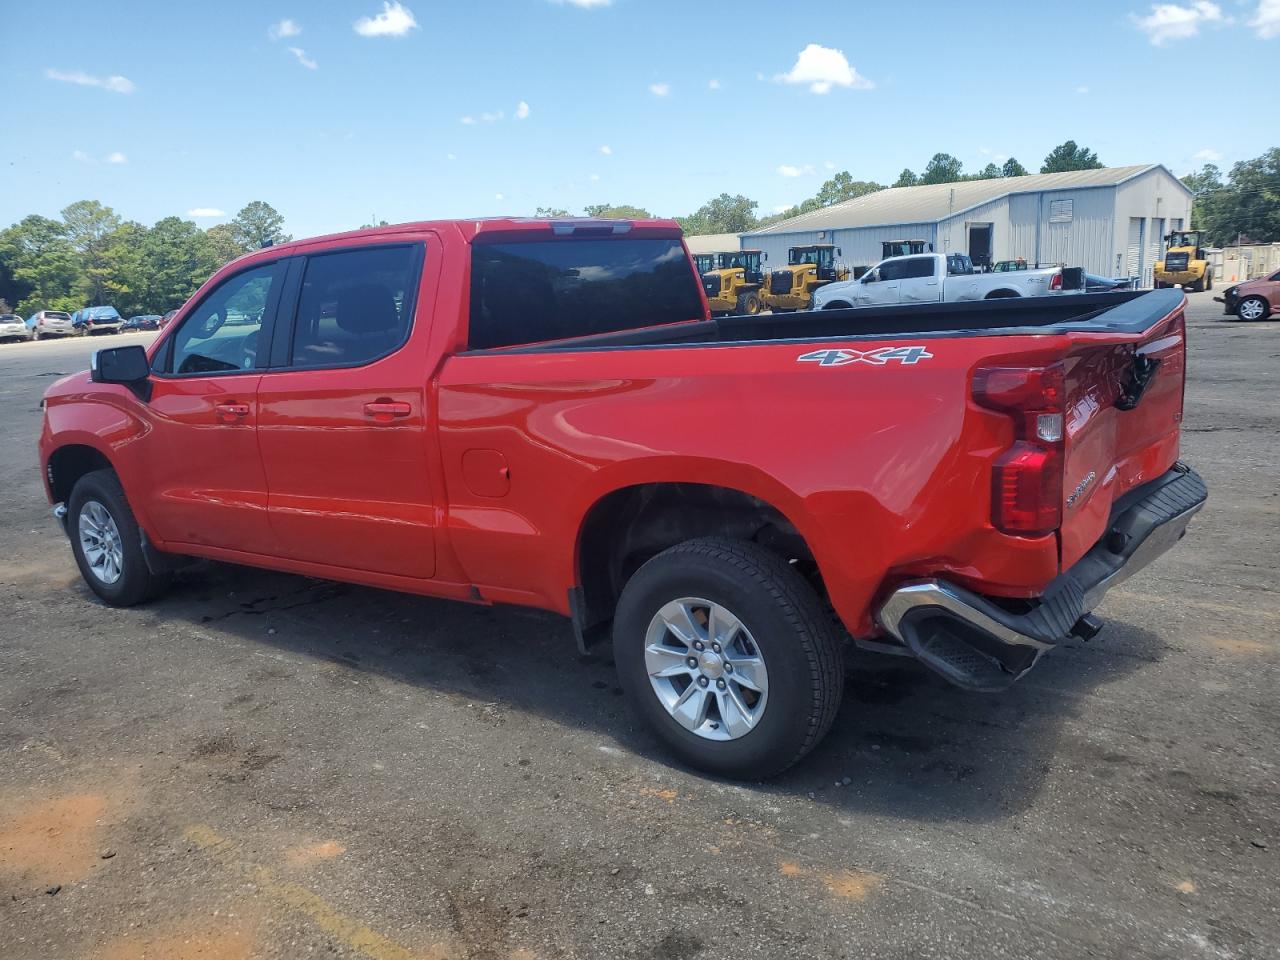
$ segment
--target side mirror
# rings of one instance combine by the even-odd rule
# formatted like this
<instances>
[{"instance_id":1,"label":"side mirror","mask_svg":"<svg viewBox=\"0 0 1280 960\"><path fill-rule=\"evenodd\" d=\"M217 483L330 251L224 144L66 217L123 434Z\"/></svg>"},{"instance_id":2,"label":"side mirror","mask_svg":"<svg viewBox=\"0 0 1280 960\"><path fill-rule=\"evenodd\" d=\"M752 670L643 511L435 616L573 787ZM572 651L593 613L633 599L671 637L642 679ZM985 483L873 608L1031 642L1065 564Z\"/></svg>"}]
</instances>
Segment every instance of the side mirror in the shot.
<instances>
[{"instance_id":1,"label":"side mirror","mask_svg":"<svg viewBox=\"0 0 1280 960\"><path fill-rule=\"evenodd\" d=\"M835 253L837 257L842 257L842 251L840 248L836 248Z\"/></svg>"},{"instance_id":2,"label":"side mirror","mask_svg":"<svg viewBox=\"0 0 1280 960\"><path fill-rule=\"evenodd\" d=\"M144 348L138 344L95 351L92 356L90 369L92 382L121 384L150 393L149 387L150 365Z\"/></svg>"},{"instance_id":3,"label":"side mirror","mask_svg":"<svg viewBox=\"0 0 1280 960\"><path fill-rule=\"evenodd\" d=\"M769 257L767 252L766 252L762 254L763 261L767 262L769 258Z\"/></svg>"}]
</instances>

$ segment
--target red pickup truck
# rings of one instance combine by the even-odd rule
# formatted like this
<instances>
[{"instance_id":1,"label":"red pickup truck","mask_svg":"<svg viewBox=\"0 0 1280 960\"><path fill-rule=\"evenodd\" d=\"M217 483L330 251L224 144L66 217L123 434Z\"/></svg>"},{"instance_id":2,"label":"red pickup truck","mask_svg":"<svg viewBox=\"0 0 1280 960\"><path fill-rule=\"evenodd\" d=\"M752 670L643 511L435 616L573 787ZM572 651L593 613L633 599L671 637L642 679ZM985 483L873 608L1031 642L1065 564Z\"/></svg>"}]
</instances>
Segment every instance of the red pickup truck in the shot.
<instances>
[{"instance_id":1,"label":"red pickup truck","mask_svg":"<svg viewBox=\"0 0 1280 960\"><path fill-rule=\"evenodd\" d=\"M841 698L843 642L915 657L954 683L976 690L1004 689L1058 642L1099 629L1090 613L1105 591L1175 543L1207 496L1201 479L1178 460L1185 362L1184 297L1178 290L711 319L695 267L674 222L498 219L384 227L261 249L222 268L151 345L98 350L90 371L62 379L47 390L40 454L47 490L87 584L107 603L127 606L157 595L183 558L202 557L477 603L530 605L570 616L582 650L611 632L618 675L635 709L685 762L725 775L758 778L778 773L812 749L829 728Z\"/></svg>"}]
</instances>

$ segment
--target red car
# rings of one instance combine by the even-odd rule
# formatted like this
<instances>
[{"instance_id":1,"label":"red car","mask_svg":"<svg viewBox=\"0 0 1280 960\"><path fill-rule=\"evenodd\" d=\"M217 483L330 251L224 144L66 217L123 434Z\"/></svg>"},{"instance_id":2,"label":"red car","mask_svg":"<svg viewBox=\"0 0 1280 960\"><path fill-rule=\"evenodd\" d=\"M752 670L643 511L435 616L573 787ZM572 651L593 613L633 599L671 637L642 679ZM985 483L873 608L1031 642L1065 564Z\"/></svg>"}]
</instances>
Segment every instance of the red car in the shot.
<instances>
[{"instance_id":1,"label":"red car","mask_svg":"<svg viewBox=\"0 0 1280 960\"><path fill-rule=\"evenodd\" d=\"M502 220L390 226L270 247L236 261L211 278L153 344L98 351L91 368L48 389L40 451L46 486L87 584L108 604L131 605L159 594L182 557L203 557L477 603L537 606L569 616L582 649L611 633L619 677L635 708L683 760L721 774L759 779L779 772L809 751L828 730L842 696L842 630L866 648L914 656L953 682L974 690L1003 690L1059 642L1097 632L1091 612L1106 591L1174 544L1207 496L1199 476L1178 461L1185 363L1184 298L1179 290L711 319L694 264L673 221Z\"/></svg>"}]
</instances>

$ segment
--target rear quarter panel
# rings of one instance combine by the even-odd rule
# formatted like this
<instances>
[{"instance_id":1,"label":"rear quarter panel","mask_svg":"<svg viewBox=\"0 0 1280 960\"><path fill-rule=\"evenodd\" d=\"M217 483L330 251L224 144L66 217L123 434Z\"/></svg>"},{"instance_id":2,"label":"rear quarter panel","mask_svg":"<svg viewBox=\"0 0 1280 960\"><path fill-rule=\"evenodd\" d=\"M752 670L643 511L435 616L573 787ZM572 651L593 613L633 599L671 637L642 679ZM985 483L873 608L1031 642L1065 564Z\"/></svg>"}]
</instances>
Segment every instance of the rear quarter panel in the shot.
<instances>
[{"instance_id":1,"label":"rear quarter panel","mask_svg":"<svg viewBox=\"0 0 1280 960\"><path fill-rule=\"evenodd\" d=\"M446 361L438 382L439 433L448 495L448 529L453 548L471 580L490 592L566 612L566 591L577 581L575 550L581 521L595 502L615 489L648 482L706 483L739 490L769 502L789 518L811 545L839 614L854 632L868 632L872 597L888 577L949 571L959 580L981 582L986 591L1025 597L1041 589L1057 573L1057 539L1052 536L1033 540L1003 536L990 526L990 460L1009 443L1007 424L969 401L970 371L999 351L1022 355L1060 351L1061 337L1015 337L788 343L457 355ZM862 359L828 366L798 358L824 347L863 351L926 344L929 356L913 364ZM509 487L499 496L477 494L461 466L470 451L494 451L509 469Z\"/></svg>"}]
</instances>

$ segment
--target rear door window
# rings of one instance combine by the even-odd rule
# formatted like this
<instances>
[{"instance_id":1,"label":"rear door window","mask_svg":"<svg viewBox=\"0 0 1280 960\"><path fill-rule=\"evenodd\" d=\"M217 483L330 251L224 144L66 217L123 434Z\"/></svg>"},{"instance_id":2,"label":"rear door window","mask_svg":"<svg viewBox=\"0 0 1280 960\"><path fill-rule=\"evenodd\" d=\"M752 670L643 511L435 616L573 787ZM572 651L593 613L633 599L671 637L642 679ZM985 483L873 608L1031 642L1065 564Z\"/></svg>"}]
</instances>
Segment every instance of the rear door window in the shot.
<instances>
[{"instance_id":1,"label":"rear door window","mask_svg":"<svg viewBox=\"0 0 1280 960\"><path fill-rule=\"evenodd\" d=\"M357 248L307 257L292 335L291 364L295 367L359 366L395 352L407 339L412 323L416 285L422 258L422 244Z\"/></svg>"},{"instance_id":2,"label":"rear door window","mask_svg":"<svg viewBox=\"0 0 1280 960\"><path fill-rule=\"evenodd\" d=\"M625 238L576 238L473 244L469 338L470 349L485 349L620 331L704 318L698 276L691 270L681 240L672 238Z\"/></svg>"}]
</instances>

